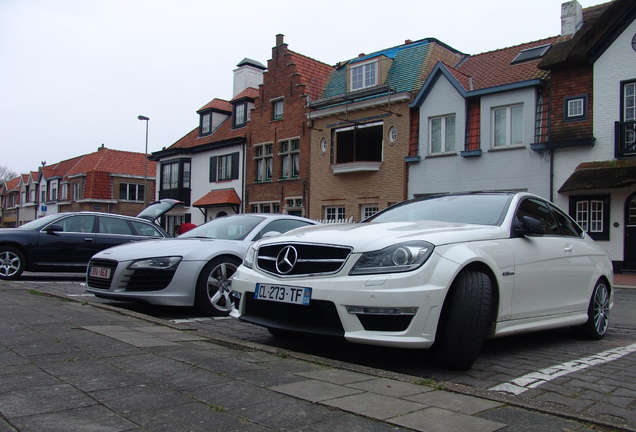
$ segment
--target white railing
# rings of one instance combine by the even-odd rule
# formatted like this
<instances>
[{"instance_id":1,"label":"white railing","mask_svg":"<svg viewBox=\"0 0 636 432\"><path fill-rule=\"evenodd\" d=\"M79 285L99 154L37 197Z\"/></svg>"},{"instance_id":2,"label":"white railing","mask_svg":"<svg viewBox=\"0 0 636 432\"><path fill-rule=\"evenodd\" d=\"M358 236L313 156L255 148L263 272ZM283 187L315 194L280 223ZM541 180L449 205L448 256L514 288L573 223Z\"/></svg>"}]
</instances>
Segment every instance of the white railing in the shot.
<instances>
[{"instance_id":1,"label":"white railing","mask_svg":"<svg viewBox=\"0 0 636 432\"><path fill-rule=\"evenodd\" d=\"M354 218L352 216L346 219L329 219L315 220L318 222L324 224L329 224L348 223L352 223Z\"/></svg>"}]
</instances>

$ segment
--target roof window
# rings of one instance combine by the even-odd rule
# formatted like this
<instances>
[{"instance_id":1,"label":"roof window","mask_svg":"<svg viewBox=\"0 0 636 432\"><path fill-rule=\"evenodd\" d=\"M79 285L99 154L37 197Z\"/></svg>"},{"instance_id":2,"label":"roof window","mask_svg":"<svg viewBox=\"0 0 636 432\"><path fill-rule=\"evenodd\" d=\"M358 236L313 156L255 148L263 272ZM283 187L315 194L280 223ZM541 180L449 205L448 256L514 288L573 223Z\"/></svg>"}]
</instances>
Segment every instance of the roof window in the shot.
<instances>
[{"instance_id":1,"label":"roof window","mask_svg":"<svg viewBox=\"0 0 636 432\"><path fill-rule=\"evenodd\" d=\"M545 54L550 48L552 44L546 44L548 45L543 45L526 49L521 51L511 62L511 64L515 64L528 61L542 58Z\"/></svg>"}]
</instances>

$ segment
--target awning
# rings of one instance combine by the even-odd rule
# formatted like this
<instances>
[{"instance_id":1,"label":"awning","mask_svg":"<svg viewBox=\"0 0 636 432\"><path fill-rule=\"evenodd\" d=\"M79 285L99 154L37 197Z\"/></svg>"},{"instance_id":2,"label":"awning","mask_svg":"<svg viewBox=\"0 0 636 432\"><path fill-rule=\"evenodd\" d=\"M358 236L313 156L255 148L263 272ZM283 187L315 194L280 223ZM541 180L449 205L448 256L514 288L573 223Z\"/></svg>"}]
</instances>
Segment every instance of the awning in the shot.
<instances>
[{"instance_id":1,"label":"awning","mask_svg":"<svg viewBox=\"0 0 636 432\"><path fill-rule=\"evenodd\" d=\"M228 189L216 190L211 191L204 196L193 203L193 206L202 208L218 206L225 206L229 205L233 206L237 206L241 204L241 200L236 192L232 187Z\"/></svg>"},{"instance_id":2,"label":"awning","mask_svg":"<svg viewBox=\"0 0 636 432\"><path fill-rule=\"evenodd\" d=\"M558 192L567 192L579 190L596 189L607 189L628 187L636 184L636 160L617 160L597 162L590 162L580 164L568 179L564 183Z\"/></svg>"}]
</instances>

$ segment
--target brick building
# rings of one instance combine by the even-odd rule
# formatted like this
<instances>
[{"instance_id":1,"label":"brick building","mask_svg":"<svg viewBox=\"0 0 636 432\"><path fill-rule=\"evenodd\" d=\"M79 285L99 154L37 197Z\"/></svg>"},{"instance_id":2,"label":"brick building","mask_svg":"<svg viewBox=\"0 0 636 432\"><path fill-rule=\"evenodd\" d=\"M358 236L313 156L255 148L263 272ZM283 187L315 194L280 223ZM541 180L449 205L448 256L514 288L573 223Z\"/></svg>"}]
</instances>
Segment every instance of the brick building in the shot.
<instances>
[{"instance_id":1,"label":"brick building","mask_svg":"<svg viewBox=\"0 0 636 432\"><path fill-rule=\"evenodd\" d=\"M312 96L308 93L313 90L317 95L322 88L315 86L310 88L309 83L318 77L327 75L333 68L323 63L289 50L283 35L276 35L276 44L272 49L272 57L268 62L254 107L249 124L250 139L246 149L246 179L245 212L282 213L308 216L310 151L311 130L307 122L307 100Z\"/></svg>"}]
</instances>

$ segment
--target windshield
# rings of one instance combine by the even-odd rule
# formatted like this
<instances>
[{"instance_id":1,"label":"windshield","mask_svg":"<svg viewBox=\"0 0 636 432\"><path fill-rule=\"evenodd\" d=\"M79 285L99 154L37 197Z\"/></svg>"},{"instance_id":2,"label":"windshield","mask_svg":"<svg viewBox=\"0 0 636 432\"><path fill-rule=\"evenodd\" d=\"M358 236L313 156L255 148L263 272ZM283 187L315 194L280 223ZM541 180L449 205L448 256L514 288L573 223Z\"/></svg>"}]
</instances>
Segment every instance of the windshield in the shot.
<instances>
[{"instance_id":1,"label":"windshield","mask_svg":"<svg viewBox=\"0 0 636 432\"><path fill-rule=\"evenodd\" d=\"M39 229L64 215L58 214L51 214L24 224L17 228L26 229Z\"/></svg>"},{"instance_id":2,"label":"windshield","mask_svg":"<svg viewBox=\"0 0 636 432\"><path fill-rule=\"evenodd\" d=\"M364 222L395 222L429 220L458 223L498 226L502 221L512 195L502 193L500 194L478 194L437 196L410 201L394 206L365 220Z\"/></svg>"},{"instance_id":3,"label":"windshield","mask_svg":"<svg viewBox=\"0 0 636 432\"><path fill-rule=\"evenodd\" d=\"M188 238L201 237L213 239L234 240L244 240L253 229L262 222L265 218L257 216L239 215L235 215L218 218L190 230L178 237L181 238Z\"/></svg>"}]
</instances>

